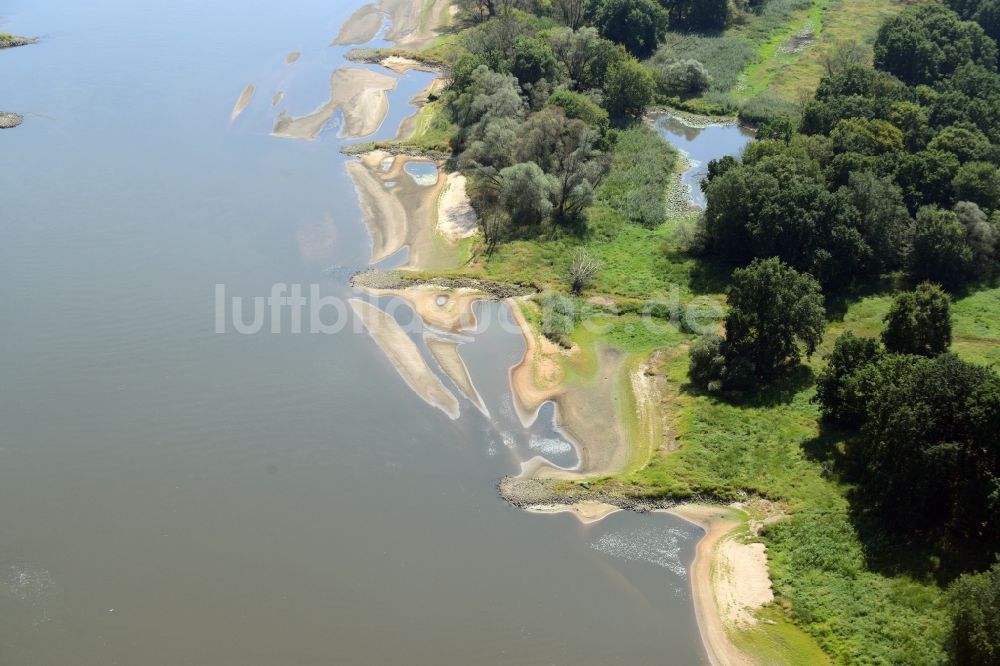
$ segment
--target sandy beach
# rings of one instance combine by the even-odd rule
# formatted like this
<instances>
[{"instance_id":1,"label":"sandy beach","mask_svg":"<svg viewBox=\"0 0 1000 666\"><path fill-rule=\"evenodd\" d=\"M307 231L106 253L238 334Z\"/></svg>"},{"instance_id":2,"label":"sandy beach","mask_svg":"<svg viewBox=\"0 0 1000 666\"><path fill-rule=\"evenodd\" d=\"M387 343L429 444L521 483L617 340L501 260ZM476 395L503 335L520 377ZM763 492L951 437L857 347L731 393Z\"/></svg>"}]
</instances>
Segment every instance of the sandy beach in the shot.
<instances>
[{"instance_id":1,"label":"sandy beach","mask_svg":"<svg viewBox=\"0 0 1000 666\"><path fill-rule=\"evenodd\" d=\"M393 317L374 305L358 299L350 299L351 307L362 322L369 334L393 365L399 374L413 391L429 404L439 409L453 419L457 419L460 414L459 403L454 394L446 388L438 377L427 364L416 345L403 330Z\"/></svg>"},{"instance_id":2,"label":"sandy beach","mask_svg":"<svg viewBox=\"0 0 1000 666\"><path fill-rule=\"evenodd\" d=\"M667 511L705 529L707 535L699 542L690 573L695 609L699 627L710 662L714 666L753 666L753 661L735 646L730 637L731 631L751 628L756 622L753 611L774 600L763 543L744 544L734 539L734 533L742 523L732 510L718 506L690 504L679 506Z\"/></svg>"},{"instance_id":3,"label":"sandy beach","mask_svg":"<svg viewBox=\"0 0 1000 666\"><path fill-rule=\"evenodd\" d=\"M243 112L250 102L255 92L255 87L253 84L249 84L242 92L234 106L231 115L231 120L234 120Z\"/></svg>"},{"instance_id":4,"label":"sandy beach","mask_svg":"<svg viewBox=\"0 0 1000 666\"><path fill-rule=\"evenodd\" d=\"M272 131L273 135L286 138L310 140L316 137L338 109L343 113L345 122L340 135L353 138L370 135L379 129L388 111L387 92L393 90L397 84L396 78L363 68L342 68L334 71L331 76L329 100L308 115L294 118L283 112L278 116Z\"/></svg>"}]
</instances>

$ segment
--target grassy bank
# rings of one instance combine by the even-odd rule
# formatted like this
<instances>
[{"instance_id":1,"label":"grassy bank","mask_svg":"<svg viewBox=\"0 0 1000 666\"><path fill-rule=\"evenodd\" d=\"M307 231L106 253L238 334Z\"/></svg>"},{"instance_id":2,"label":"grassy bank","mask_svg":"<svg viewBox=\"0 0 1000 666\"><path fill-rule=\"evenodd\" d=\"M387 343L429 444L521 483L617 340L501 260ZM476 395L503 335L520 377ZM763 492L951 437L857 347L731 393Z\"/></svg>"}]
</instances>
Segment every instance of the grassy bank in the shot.
<instances>
[{"instance_id":1,"label":"grassy bank","mask_svg":"<svg viewBox=\"0 0 1000 666\"><path fill-rule=\"evenodd\" d=\"M681 107L697 113L732 114L747 106L791 111L804 99L813 93L821 77L825 74L824 61L843 43L859 43L869 50L881 21L906 6L902 0L770 0L759 13L747 15L745 21L717 34L668 33L661 56L700 60L707 68L712 80L710 88L703 94L676 101Z\"/></svg>"},{"instance_id":2,"label":"grassy bank","mask_svg":"<svg viewBox=\"0 0 1000 666\"><path fill-rule=\"evenodd\" d=\"M642 149L626 142L589 215L590 231L582 236L552 229L547 237L512 241L471 270L488 277L534 283L542 289L565 289L563 276L573 249L581 245L604 262L604 268L585 297L600 296L616 302L625 315L601 315L599 332L576 328L571 341L583 350L582 360L567 366L568 382L587 382L591 365L584 360L601 344L629 351L633 365L655 354L652 372L666 378L658 409L667 415L669 425L647 449L652 455L621 475L588 481L585 492L605 490L645 496L745 501L764 497L787 516L764 531L777 601L761 614L765 621L753 630L733 636L735 642L765 663L821 663L820 649L836 663L940 664L948 621L941 587L930 575L913 573L902 564L908 558L898 544L885 544L854 521L848 497L851 487L837 477L831 453L843 446L837 434L820 432L818 406L812 402L815 376L824 364L822 356L845 330L877 336L891 301L890 291L849 299L840 315L830 323L819 353L781 384L740 400L699 392L687 384L688 346L694 337L661 320L653 331L631 308L637 300L677 294L683 303L706 293L720 300L726 270L701 263L686 252L688 215L675 215L659 226L646 228L627 222L628 184L641 181L627 173L637 162L657 170L666 185L676 164L642 159L642 150L656 150L655 142ZM1000 287L974 291L954 301L955 351L972 362L985 363L1000 361ZM627 424L634 436L645 436L638 421ZM579 484L567 483L565 489L585 491ZM880 561L896 561L897 567L880 567ZM625 420L633 419L635 409L626 409Z\"/></svg>"}]
</instances>

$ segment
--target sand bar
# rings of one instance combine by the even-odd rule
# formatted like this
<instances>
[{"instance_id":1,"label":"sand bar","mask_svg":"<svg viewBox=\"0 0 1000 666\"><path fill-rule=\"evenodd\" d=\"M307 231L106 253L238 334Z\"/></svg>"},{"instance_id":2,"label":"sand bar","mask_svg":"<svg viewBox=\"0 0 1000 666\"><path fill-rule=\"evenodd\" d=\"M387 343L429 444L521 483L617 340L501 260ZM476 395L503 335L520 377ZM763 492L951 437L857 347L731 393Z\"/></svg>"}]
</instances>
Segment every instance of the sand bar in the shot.
<instances>
[{"instance_id":1,"label":"sand bar","mask_svg":"<svg viewBox=\"0 0 1000 666\"><path fill-rule=\"evenodd\" d=\"M20 114L7 112L0 112L0 129L7 129L19 126L22 122L23 118Z\"/></svg>"},{"instance_id":2,"label":"sand bar","mask_svg":"<svg viewBox=\"0 0 1000 666\"><path fill-rule=\"evenodd\" d=\"M453 419L457 419L460 414L459 403L454 394L446 388L440 379L427 364L416 345L391 316L374 305L359 299L349 299L351 306L375 342L384 353L410 388L425 401L440 410Z\"/></svg>"},{"instance_id":3,"label":"sand bar","mask_svg":"<svg viewBox=\"0 0 1000 666\"><path fill-rule=\"evenodd\" d=\"M300 58L301 54L299 51L293 51L288 53L285 60L287 64L292 64Z\"/></svg>"},{"instance_id":4,"label":"sand bar","mask_svg":"<svg viewBox=\"0 0 1000 666\"><path fill-rule=\"evenodd\" d=\"M387 93L396 87L398 80L393 77L363 68L342 68L332 72L330 99L310 114L299 117L292 117L283 112L278 116L272 131L274 135L286 138L310 140L315 138L339 108L344 115L344 125L341 136L358 137L373 134L381 125L388 111L388 100Z\"/></svg>"},{"instance_id":5,"label":"sand bar","mask_svg":"<svg viewBox=\"0 0 1000 666\"><path fill-rule=\"evenodd\" d=\"M459 343L430 336L425 336L425 342L429 350L441 368L466 398L485 416L489 418L490 414L481 396L473 383L467 367L458 350Z\"/></svg>"},{"instance_id":6,"label":"sand bar","mask_svg":"<svg viewBox=\"0 0 1000 666\"><path fill-rule=\"evenodd\" d=\"M245 109L251 100L255 92L255 86L252 84L248 84L239 97L231 113L231 120L235 120Z\"/></svg>"},{"instance_id":7,"label":"sand bar","mask_svg":"<svg viewBox=\"0 0 1000 666\"><path fill-rule=\"evenodd\" d=\"M341 28L338 35L330 45L354 45L367 43L376 37L384 21L384 12L377 6L373 4L363 6L354 12Z\"/></svg>"}]
</instances>

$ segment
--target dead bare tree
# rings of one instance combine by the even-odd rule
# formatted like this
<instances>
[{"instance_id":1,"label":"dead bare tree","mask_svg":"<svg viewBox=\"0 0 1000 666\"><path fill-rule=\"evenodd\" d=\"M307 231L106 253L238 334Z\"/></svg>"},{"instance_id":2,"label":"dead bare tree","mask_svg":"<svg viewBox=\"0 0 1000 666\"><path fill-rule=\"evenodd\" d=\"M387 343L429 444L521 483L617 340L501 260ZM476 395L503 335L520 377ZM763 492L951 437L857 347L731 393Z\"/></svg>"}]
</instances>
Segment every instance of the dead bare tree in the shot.
<instances>
[{"instance_id":1,"label":"dead bare tree","mask_svg":"<svg viewBox=\"0 0 1000 666\"><path fill-rule=\"evenodd\" d=\"M571 292L575 295L580 295L585 288L590 285L598 272L601 266L599 261L591 256L581 247L575 255L569 271Z\"/></svg>"}]
</instances>

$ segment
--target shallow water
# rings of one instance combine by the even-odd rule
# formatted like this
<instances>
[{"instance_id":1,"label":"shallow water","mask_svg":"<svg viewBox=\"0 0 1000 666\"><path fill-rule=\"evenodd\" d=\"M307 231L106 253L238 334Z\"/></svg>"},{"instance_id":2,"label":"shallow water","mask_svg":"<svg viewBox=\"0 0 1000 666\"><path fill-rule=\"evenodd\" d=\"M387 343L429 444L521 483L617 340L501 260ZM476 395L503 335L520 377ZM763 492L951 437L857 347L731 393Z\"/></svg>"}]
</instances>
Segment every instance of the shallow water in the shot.
<instances>
[{"instance_id":1,"label":"shallow water","mask_svg":"<svg viewBox=\"0 0 1000 666\"><path fill-rule=\"evenodd\" d=\"M735 124L709 125L705 127L696 128L669 114L663 114L656 118L655 126L664 138L680 149L690 167L683 173L683 181L692 202L701 208L705 208L705 197L700 185L707 175L709 161L728 155L738 156L753 137L753 133Z\"/></svg>"},{"instance_id":2,"label":"shallow water","mask_svg":"<svg viewBox=\"0 0 1000 666\"><path fill-rule=\"evenodd\" d=\"M463 399L461 418L455 422L411 393L370 338L349 328L335 335L279 333L215 333L215 284L234 297L267 296L275 283L317 285L322 297L350 297L347 277L369 257L369 242L333 125L312 143L269 137L275 113L306 114L328 98L330 72L342 64L346 49L326 47L358 2L242 3L13 0L4 5L5 31L45 36L42 44L0 53L4 108L26 113L24 126L0 134L9 167L0 172L0 606L0 663L46 665L503 664L699 663L703 659L685 571L700 531L673 517L619 513L587 527L568 515L538 516L513 509L495 495L495 483L535 454L571 468L576 456L544 417L526 430L513 413L506 373L524 347L500 304L479 304L480 326L459 349L493 418L489 421ZM392 137L429 75L411 71L390 96L392 111L377 136ZM228 122L235 99L250 82L258 91L235 123ZM284 59L293 49L303 54L290 66ZM286 94L275 109L270 100L279 89Z\"/></svg>"}]
</instances>

